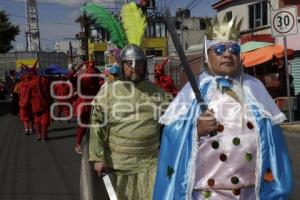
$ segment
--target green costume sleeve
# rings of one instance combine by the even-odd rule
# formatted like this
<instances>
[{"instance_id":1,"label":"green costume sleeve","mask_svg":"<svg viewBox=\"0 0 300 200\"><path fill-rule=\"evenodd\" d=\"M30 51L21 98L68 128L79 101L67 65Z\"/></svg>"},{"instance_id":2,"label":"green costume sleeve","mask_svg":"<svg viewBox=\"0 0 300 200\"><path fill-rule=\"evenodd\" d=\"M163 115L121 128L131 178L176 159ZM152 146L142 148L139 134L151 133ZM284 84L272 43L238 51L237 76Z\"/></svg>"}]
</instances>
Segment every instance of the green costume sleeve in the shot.
<instances>
[{"instance_id":1,"label":"green costume sleeve","mask_svg":"<svg viewBox=\"0 0 300 200\"><path fill-rule=\"evenodd\" d=\"M104 144L107 137L107 120L105 119L107 115L106 116L105 108L106 108L104 103L103 105L103 101L106 98L101 98L101 94L100 93L98 97L97 95L93 101L93 106L91 116L91 122L89 142L89 161L96 161L100 162L101 161L105 161L104 154Z\"/></svg>"}]
</instances>

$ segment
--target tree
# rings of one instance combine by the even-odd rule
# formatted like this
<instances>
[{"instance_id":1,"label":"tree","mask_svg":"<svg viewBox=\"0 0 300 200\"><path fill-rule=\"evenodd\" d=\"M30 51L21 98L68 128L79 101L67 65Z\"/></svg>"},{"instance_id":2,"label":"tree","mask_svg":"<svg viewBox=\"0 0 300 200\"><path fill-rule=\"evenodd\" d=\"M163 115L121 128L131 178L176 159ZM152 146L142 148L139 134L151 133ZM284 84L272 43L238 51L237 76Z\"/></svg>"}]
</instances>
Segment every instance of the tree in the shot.
<instances>
[{"instance_id":1,"label":"tree","mask_svg":"<svg viewBox=\"0 0 300 200\"><path fill-rule=\"evenodd\" d=\"M19 31L19 26L15 25L12 24L9 20L8 15L4 12L6 11L0 11L0 53L6 53L11 49L13 48L12 42L15 41L15 36L17 36L19 34L20 30Z\"/></svg>"}]
</instances>

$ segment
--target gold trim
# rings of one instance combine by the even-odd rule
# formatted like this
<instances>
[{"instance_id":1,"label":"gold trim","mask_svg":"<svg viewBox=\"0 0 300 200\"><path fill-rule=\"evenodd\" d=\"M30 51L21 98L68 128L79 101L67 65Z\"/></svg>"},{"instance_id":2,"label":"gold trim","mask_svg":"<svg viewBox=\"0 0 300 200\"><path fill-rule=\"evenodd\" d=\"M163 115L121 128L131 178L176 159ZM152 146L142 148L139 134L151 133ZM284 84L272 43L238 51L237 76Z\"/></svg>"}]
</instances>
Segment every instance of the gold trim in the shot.
<instances>
[{"instance_id":1,"label":"gold trim","mask_svg":"<svg viewBox=\"0 0 300 200\"><path fill-rule=\"evenodd\" d=\"M192 189L196 191L200 191L215 190L232 190L239 189L248 188L255 187L255 184L250 184L248 185L241 185L233 187L209 187L197 188Z\"/></svg>"},{"instance_id":2,"label":"gold trim","mask_svg":"<svg viewBox=\"0 0 300 200\"><path fill-rule=\"evenodd\" d=\"M116 146L133 147L141 147L150 146L159 143L159 136L157 136L147 139L142 138L140 139L134 138L136 139L128 138L121 140L118 138L111 135L111 136L108 140L110 144L111 145Z\"/></svg>"},{"instance_id":3,"label":"gold trim","mask_svg":"<svg viewBox=\"0 0 300 200\"><path fill-rule=\"evenodd\" d=\"M151 146L143 146L143 148L136 148L132 149L128 148L123 148L123 150L121 146L114 147L116 146L108 144L107 144L104 146L105 150L120 154L131 155L155 155L159 150L159 143L158 143Z\"/></svg>"},{"instance_id":4,"label":"gold trim","mask_svg":"<svg viewBox=\"0 0 300 200\"><path fill-rule=\"evenodd\" d=\"M126 136L122 135L118 135L110 133L110 137L120 138L128 140L136 140L143 141L151 139L153 139L153 137L159 137L159 134L155 134L144 137L136 136L138 137Z\"/></svg>"}]
</instances>

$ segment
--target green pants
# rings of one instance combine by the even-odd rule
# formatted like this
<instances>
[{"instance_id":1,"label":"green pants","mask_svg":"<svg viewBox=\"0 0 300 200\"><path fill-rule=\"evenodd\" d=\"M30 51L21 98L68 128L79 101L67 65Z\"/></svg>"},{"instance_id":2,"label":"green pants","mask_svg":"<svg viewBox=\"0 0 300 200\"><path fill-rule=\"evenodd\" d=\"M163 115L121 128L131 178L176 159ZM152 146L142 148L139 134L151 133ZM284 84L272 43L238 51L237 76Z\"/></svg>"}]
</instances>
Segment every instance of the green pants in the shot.
<instances>
[{"instance_id":1,"label":"green pants","mask_svg":"<svg viewBox=\"0 0 300 200\"><path fill-rule=\"evenodd\" d=\"M156 166L151 167L153 168L147 169L146 169L137 173L129 173L122 171L113 171L110 173L110 177L115 191L117 195L118 200L152 200L152 197L153 191L156 175Z\"/></svg>"}]
</instances>

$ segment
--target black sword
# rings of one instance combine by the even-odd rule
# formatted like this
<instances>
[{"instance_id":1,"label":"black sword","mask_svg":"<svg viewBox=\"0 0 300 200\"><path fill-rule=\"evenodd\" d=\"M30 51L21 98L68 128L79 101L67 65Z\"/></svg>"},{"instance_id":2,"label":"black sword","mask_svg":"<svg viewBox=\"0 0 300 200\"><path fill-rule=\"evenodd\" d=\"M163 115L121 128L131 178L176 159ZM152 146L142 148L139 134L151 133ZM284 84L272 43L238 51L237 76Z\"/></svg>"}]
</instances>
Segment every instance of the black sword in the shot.
<instances>
[{"instance_id":1,"label":"black sword","mask_svg":"<svg viewBox=\"0 0 300 200\"><path fill-rule=\"evenodd\" d=\"M166 21L167 28L170 34L176 50L179 57L182 65L186 73L191 86L193 91L195 94L197 101L200 106L201 111L203 112L207 110L207 107L204 102L201 96L200 91L198 87L197 83L190 66L184 51L180 43L180 40L177 34L176 29L171 17L169 9L167 9L166 14L164 17L165 23Z\"/></svg>"}]
</instances>

